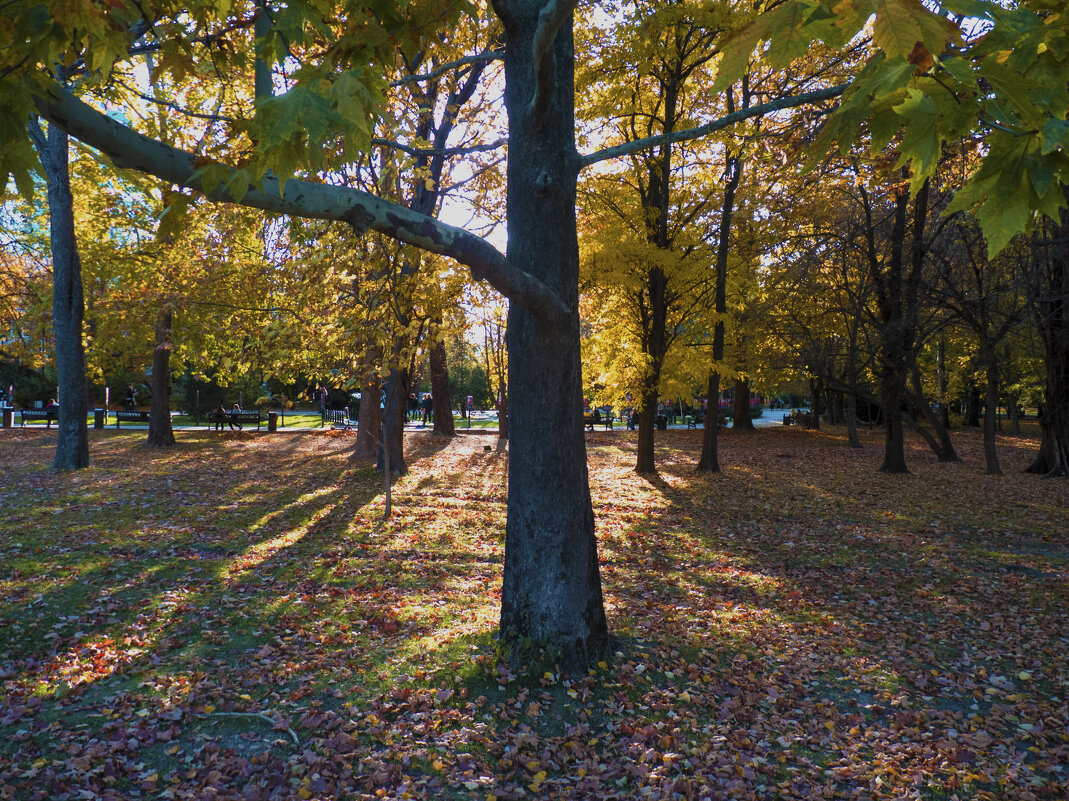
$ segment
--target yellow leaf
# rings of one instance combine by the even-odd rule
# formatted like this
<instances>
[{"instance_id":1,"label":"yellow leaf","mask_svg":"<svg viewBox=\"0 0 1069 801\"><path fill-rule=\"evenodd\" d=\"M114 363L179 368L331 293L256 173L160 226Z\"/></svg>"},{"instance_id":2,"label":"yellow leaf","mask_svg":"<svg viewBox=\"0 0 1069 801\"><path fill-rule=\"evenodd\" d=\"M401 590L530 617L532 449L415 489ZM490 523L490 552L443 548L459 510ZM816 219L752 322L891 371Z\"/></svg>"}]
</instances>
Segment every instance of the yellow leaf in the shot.
<instances>
[{"instance_id":1,"label":"yellow leaf","mask_svg":"<svg viewBox=\"0 0 1069 801\"><path fill-rule=\"evenodd\" d=\"M311 791L307 788L301 788L297 794L300 799L309 799L312 795Z\"/></svg>"},{"instance_id":2,"label":"yellow leaf","mask_svg":"<svg viewBox=\"0 0 1069 801\"><path fill-rule=\"evenodd\" d=\"M205 714L209 714L213 713L215 709L214 705L206 705L202 708Z\"/></svg>"},{"instance_id":3,"label":"yellow leaf","mask_svg":"<svg viewBox=\"0 0 1069 801\"><path fill-rule=\"evenodd\" d=\"M546 779L547 773L545 770L542 770L535 774L533 778L536 783L541 783Z\"/></svg>"},{"instance_id":4,"label":"yellow leaf","mask_svg":"<svg viewBox=\"0 0 1069 801\"><path fill-rule=\"evenodd\" d=\"M248 701L252 701L253 700L251 696L247 694L242 694L238 697L242 700Z\"/></svg>"},{"instance_id":5,"label":"yellow leaf","mask_svg":"<svg viewBox=\"0 0 1069 801\"><path fill-rule=\"evenodd\" d=\"M827 730L832 731L834 728L834 723L830 721L825 721L824 726Z\"/></svg>"}]
</instances>

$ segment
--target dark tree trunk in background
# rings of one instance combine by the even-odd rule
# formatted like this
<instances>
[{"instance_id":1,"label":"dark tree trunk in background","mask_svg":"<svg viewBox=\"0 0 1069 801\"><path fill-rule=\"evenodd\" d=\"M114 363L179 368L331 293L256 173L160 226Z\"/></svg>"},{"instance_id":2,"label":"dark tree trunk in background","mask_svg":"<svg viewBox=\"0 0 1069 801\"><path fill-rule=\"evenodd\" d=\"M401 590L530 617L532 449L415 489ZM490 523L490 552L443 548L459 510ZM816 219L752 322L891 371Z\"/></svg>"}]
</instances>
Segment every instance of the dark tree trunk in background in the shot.
<instances>
[{"instance_id":1,"label":"dark tree trunk in background","mask_svg":"<svg viewBox=\"0 0 1069 801\"><path fill-rule=\"evenodd\" d=\"M737 432L748 433L756 432L753 422L750 407L750 387L747 379L738 378L735 382L734 395L734 404L732 430Z\"/></svg>"},{"instance_id":2,"label":"dark tree trunk in background","mask_svg":"<svg viewBox=\"0 0 1069 801\"><path fill-rule=\"evenodd\" d=\"M503 18L505 34L505 103L509 121L507 216L509 261L538 278L554 291L569 311L563 329L511 302L508 325L510 411L512 416L508 504L500 632L514 662L523 661L527 652L543 648L559 653L565 664L588 664L607 652L609 639L601 586L588 477L583 417L578 304L578 251L575 210L578 159L574 141L574 60L571 16L558 29L548 62L540 77L544 88L553 83L545 105L537 102L536 87L540 80L531 59L539 12L545 4L539 0L511 0L494 5Z\"/></svg>"},{"instance_id":3,"label":"dark tree trunk in background","mask_svg":"<svg viewBox=\"0 0 1069 801\"><path fill-rule=\"evenodd\" d=\"M937 376L939 396L939 417L942 427L946 430L950 429L949 405L948 396L949 380L946 362L946 342L945 337L941 337L937 347Z\"/></svg>"},{"instance_id":4,"label":"dark tree trunk in background","mask_svg":"<svg viewBox=\"0 0 1069 801\"><path fill-rule=\"evenodd\" d=\"M358 460L367 460L376 459L380 451L380 446L382 419L382 411L380 403L381 395L381 387L378 381L372 381L364 384L361 388L361 400L356 442L351 458Z\"/></svg>"},{"instance_id":5,"label":"dark tree trunk in background","mask_svg":"<svg viewBox=\"0 0 1069 801\"><path fill-rule=\"evenodd\" d=\"M822 407L822 382L820 378L811 378L809 381L810 386L811 406L810 416L811 420L811 427L815 430L820 430Z\"/></svg>"},{"instance_id":6,"label":"dark tree trunk in background","mask_svg":"<svg viewBox=\"0 0 1069 801\"><path fill-rule=\"evenodd\" d=\"M451 406L449 380L445 344L436 340L431 347L429 353L429 360L431 377L433 410L433 433L450 437L455 436L455 426Z\"/></svg>"},{"instance_id":7,"label":"dark tree trunk in background","mask_svg":"<svg viewBox=\"0 0 1069 801\"><path fill-rule=\"evenodd\" d=\"M904 450L904 424L902 406L906 398L909 369L914 357L916 314L925 249L923 237L928 207L929 182L925 181L914 200L912 230L907 244L907 216L910 197L906 188L895 189L893 224L887 243L886 256L881 259L875 240L875 225L867 193L860 187L865 208L868 257L874 279L880 323L880 389L885 428L885 455L879 471L887 473L908 473Z\"/></svg>"},{"instance_id":8,"label":"dark tree trunk in background","mask_svg":"<svg viewBox=\"0 0 1069 801\"><path fill-rule=\"evenodd\" d=\"M69 172L68 134L57 126L50 124L46 135L42 132L37 122L32 120L30 128L47 176L51 247L53 266L53 327L60 402L56 452L52 467L57 470L86 468L89 462L87 413L88 401L83 343L84 298L79 255L77 250Z\"/></svg>"},{"instance_id":9,"label":"dark tree trunk in background","mask_svg":"<svg viewBox=\"0 0 1069 801\"><path fill-rule=\"evenodd\" d=\"M1001 475L996 446L996 426L998 411L999 389L999 370L997 356L993 353L984 355L984 360L987 364L986 405L983 428L984 448L986 467L986 473L990 475Z\"/></svg>"},{"instance_id":10,"label":"dark tree trunk in background","mask_svg":"<svg viewBox=\"0 0 1069 801\"><path fill-rule=\"evenodd\" d=\"M509 402L507 388L496 405L499 423L498 439L502 441L509 439Z\"/></svg>"},{"instance_id":11,"label":"dark tree trunk in background","mask_svg":"<svg viewBox=\"0 0 1069 801\"><path fill-rule=\"evenodd\" d=\"M923 383L918 365L915 360L911 367L911 375L913 386L910 396L914 407L926 420L932 431L925 429L918 423L912 423L913 427L928 443L940 462L960 462L947 429L943 426L939 417L931 408L923 393Z\"/></svg>"},{"instance_id":12,"label":"dark tree trunk in background","mask_svg":"<svg viewBox=\"0 0 1069 801\"><path fill-rule=\"evenodd\" d=\"M857 399L853 392L845 394L845 419L848 436L848 443L851 448L861 448L862 445L859 438L857 426L857 415L856 411L857 403Z\"/></svg>"},{"instance_id":13,"label":"dark tree trunk in background","mask_svg":"<svg viewBox=\"0 0 1069 801\"><path fill-rule=\"evenodd\" d=\"M1061 209L1058 225L1050 226L1046 239L1049 243L1035 256L1030 284L1031 302L1043 345L1047 372L1044 390L1043 412L1040 419L1042 434L1040 453L1028 470L1048 476L1069 475L1069 210ZM1069 201L1069 184L1062 188Z\"/></svg>"},{"instance_id":14,"label":"dark tree trunk in background","mask_svg":"<svg viewBox=\"0 0 1069 801\"><path fill-rule=\"evenodd\" d=\"M974 383L970 383L966 389L965 406L965 425L971 427L980 427L980 419L981 393L979 387Z\"/></svg>"},{"instance_id":15,"label":"dark tree trunk in background","mask_svg":"<svg viewBox=\"0 0 1069 801\"><path fill-rule=\"evenodd\" d=\"M169 362L172 346L173 312L168 308L160 308L158 312L155 327L155 346L153 354L152 392L147 445L162 447L173 446L175 442L170 411L170 371Z\"/></svg>"}]
</instances>

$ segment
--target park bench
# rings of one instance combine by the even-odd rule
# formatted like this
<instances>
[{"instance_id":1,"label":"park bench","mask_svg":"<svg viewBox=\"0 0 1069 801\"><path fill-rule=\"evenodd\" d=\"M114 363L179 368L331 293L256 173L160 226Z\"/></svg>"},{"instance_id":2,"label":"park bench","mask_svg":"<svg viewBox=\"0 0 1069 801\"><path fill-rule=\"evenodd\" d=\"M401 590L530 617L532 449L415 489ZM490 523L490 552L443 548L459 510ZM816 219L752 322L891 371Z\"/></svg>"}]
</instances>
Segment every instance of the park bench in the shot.
<instances>
[{"instance_id":1,"label":"park bench","mask_svg":"<svg viewBox=\"0 0 1069 801\"><path fill-rule=\"evenodd\" d=\"M143 423L149 423L149 412L140 410L118 410L114 412L116 429L120 429L120 421Z\"/></svg>"},{"instance_id":2,"label":"park bench","mask_svg":"<svg viewBox=\"0 0 1069 801\"><path fill-rule=\"evenodd\" d=\"M51 423L54 419L58 424L59 409L23 409L21 412L21 426L25 426L26 422L30 420L42 420L46 421L46 428L50 428Z\"/></svg>"},{"instance_id":3,"label":"park bench","mask_svg":"<svg viewBox=\"0 0 1069 801\"><path fill-rule=\"evenodd\" d=\"M584 412L584 421L588 429L593 431L596 424L604 424L604 430L612 430L615 417L609 412L599 412L596 418L593 412Z\"/></svg>"},{"instance_id":4,"label":"park bench","mask_svg":"<svg viewBox=\"0 0 1069 801\"><path fill-rule=\"evenodd\" d=\"M349 409L341 409L339 410L328 410L325 412L326 416L326 422L330 422L334 430L352 430L357 421L349 415Z\"/></svg>"},{"instance_id":5,"label":"park bench","mask_svg":"<svg viewBox=\"0 0 1069 801\"><path fill-rule=\"evenodd\" d=\"M240 411L227 411L222 414L215 412L211 412L208 416L208 428L210 429L216 424L220 422L227 424L231 423L242 426L256 424L257 431L259 431L263 416L262 412L255 410L242 410Z\"/></svg>"}]
</instances>

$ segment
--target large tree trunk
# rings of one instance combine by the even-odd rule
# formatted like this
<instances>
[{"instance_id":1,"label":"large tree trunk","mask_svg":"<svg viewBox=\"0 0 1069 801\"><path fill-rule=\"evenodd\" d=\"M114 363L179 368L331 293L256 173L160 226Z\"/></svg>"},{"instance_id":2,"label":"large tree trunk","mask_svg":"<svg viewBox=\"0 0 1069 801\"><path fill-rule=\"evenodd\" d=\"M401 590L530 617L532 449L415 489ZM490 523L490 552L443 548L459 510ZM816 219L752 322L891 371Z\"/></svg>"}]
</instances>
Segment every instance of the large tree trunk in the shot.
<instances>
[{"instance_id":1,"label":"large tree trunk","mask_svg":"<svg viewBox=\"0 0 1069 801\"><path fill-rule=\"evenodd\" d=\"M509 120L507 215L508 237L507 259L549 285L570 311L563 329L511 302L508 327L511 451L500 635L516 663L537 649L560 655L565 664L586 664L606 653L609 641L600 578L587 468L583 417L578 306L578 250L575 212L577 159L574 142L574 91L572 23L570 13L556 35L550 56L540 76L531 59L542 0L514 0L494 5L503 14L505 27L505 102ZM551 91L544 104L535 90L539 83Z\"/></svg>"},{"instance_id":2,"label":"large tree trunk","mask_svg":"<svg viewBox=\"0 0 1069 801\"><path fill-rule=\"evenodd\" d=\"M37 121L32 121L30 130L35 139L47 177L51 248L53 265L53 325L60 405L56 452L52 467L57 470L87 468L89 461L87 411L88 404L83 343L84 298L79 257L76 244L72 197L70 188L68 135L56 125L49 125L47 135L43 135Z\"/></svg>"},{"instance_id":3,"label":"large tree trunk","mask_svg":"<svg viewBox=\"0 0 1069 801\"><path fill-rule=\"evenodd\" d=\"M350 458L359 461L376 459L379 453L382 422L382 411L380 403L381 393L381 387L378 381L371 381L364 384L361 388L361 398L356 443Z\"/></svg>"},{"instance_id":4,"label":"large tree trunk","mask_svg":"<svg viewBox=\"0 0 1069 801\"><path fill-rule=\"evenodd\" d=\"M637 452L635 472L642 474L655 473L655 453L654 436L658 401L657 387L643 387L640 397L640 406L637 436Z\"/></svg>"},{"instance_id":5,"label":"large tree trunk","mask_svg":"<svg viewBox=\"0 0 1069 801\"><path fill-rule=\"evenodd\" d=\"M170 372L169 361L172 345L172 335L173 313L169 308L162 308L158 310L155 328L155 346L153 354L152 393L147 444L151 446L167 447L175 444L170 411Z\"/></svg>"},{"instance_id":6,"label":"large tree trunk","mask_svg":"<svg viewBox=\"0 0 1069 801\"><path fill-rule=\"evenodd\" d=\"M384 434L380 439L376 469L389 471L396 475L406 475L408 471L404 456L404 427L411 382L407 368L397 367L392 370L387 381L386 398L386 406L383 414L382 429Z\"/></svg>"},{"instance_id":7,"label":"large tree trunk","mask_svg":"<svg viewBox=\"0 0 1069 801\"><path fill-rule=\"evenodd\" d=\"M720 469L718 461L718 444L720 381L720 376L719 372L711 371L708 378L707 396L708 400L704 424L702 452L696 470L700 472L718 473ZM722 322L716 325L722 327Z\"/></svg>"},{"instance_id":8,"label":"large tree trunk","mask_svg":"<svg viewBox=\"0 0 1069 801\"><path fill-rule=\"evenodd\" d=\"M750 390L748 380L743 378L737 378L735 382L735 391L732 430L736 432L751 433L756 431L752 418L750 407Z\"/></svg>"},{"instance_id":9,"label":"large tree trunk","mask_svg":"<svg viewBox=\"0 0 1069 801\"><path fill-rule=\"evenodd\" d=\"M885 431L885 455L879 470L886 473L904 474L909 472L905 462L903 418L901 408L904 382L889 371L885 371L882 382L881 400Z\"/></svg>"},{"instance_id":10,"label":"large tree trunk","mask_svg":"<svg viewBox=\"0 0 1069 801\"><path fill-rule=\"evenodd\" d=\"M430 349L429 360L431 377L433 409L433 433L449 437L455 436L455 426L451 408L449 379L445 346L443 342L435 340Z\"/></svg>"}]
</instances>

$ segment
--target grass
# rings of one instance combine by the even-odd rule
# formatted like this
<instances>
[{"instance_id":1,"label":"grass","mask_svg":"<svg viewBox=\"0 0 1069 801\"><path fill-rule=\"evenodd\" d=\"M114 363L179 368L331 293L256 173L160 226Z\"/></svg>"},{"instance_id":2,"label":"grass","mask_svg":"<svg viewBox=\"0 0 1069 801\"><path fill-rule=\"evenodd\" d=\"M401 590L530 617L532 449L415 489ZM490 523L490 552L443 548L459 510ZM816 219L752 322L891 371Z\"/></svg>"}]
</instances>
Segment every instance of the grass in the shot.
<instances>
[{"instance_id":1,"label":"grass","mask_svg":"<svg viewBox=\"0 0 1069 801\"><path fill-rule=\"evenodd\" d=\"M394 484L395 517L382 522L381 476L349 457L353 434L327 431L296 437L181 431L175 449L147 449L143 431L92 431L90 469L63 475L48 471L55 439L43 430L0 431L0 673L0 797L169 797L268 798L277 787L296 798L809 797L1042 799L1063 797L1069 739L1057 722L1069 719L1065 583L1069 574L1069 492L1065 483L1021 474L1037 445L1028 437L999 440L1005 477L984 476L978 435L956 434L964 464L942 466L911 440L908 477L877 474L881 447L872 434L861 452L847 448L841 431L765 430L749 437L722 432L720 475L694 475L701 430L658 434L659 476L642 478L631 471L637 442L630 431L588 434L589 464L606 602L615 639L611 659L569 676L551 662L519 668L502 659L493 636L499 599L508 454L463 437L448 441L414 432L406 440L411 473Z\"/></svg>"}]
</instances>

